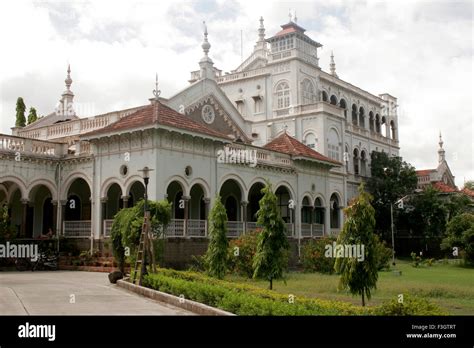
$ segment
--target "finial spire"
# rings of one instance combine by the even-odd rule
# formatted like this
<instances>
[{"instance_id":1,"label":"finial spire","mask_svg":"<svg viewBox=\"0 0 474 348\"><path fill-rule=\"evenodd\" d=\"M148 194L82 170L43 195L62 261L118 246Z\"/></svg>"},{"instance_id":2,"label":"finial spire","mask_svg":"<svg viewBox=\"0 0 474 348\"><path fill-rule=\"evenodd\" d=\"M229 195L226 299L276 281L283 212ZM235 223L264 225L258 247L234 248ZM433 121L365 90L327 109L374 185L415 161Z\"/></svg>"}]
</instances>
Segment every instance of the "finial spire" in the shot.
<instances>
[{"instance_id":1,"label":"finial spire","mask_svg":"<svg viewBox=\"0 0 474 348\"><path fill-rule=\"evenodd\" d=\"M442 139L441 130L439 133L439 147L438 151L439 159L439 163L441 163L445 161L445 150L443 149L443 145L444 143Z\"/></svg>"},{"instance_id":2,"label":"finial spire","mask_svg":"<svg viewBox=\"0 0 474 348\"><path fill-rule=\"evenodd\" d=\"M289 19L289 23L290 21L291 23L293 18L291 17L293 17L291 12L291 8L290 7L288 15Z\"/></svg>"},{"instance_id":3,"label":"finial spire","mask_svg":"<svg viewBox=\"0 0 474 348\"><path fill-rule=\"evenodd\" d=\"M335 64L333 51L331 51L330 69L331 75L336 76L334 77L338 77L337 73L336 72L336 64Z\"/></svg>"},{"instance_id":4,"label":"finial spire","mask_svg":"<svg viewBox=\"0 0 474 348\"><path fill-rule=\"evenodd\" d=\"M158 73L156 73L155 85L155 89L153 90L153 94L155 97L155 101L158 101L159 99L159 95L160 97L161 92L158 88Z\"/></svg>"},{"instance_id":5,"label":"finial spire","mask_svg":"<svg viewBox=\"0 0 474 348\"><path fill-rule=\"evenodd\" d=\"M201 46L205 54L205 57L208 57L209 50L211 46L209 42L208 41L208 35L207 26L205 21L203 21L204 29L204 40Z\"/></svg>"},{"instance_id":6,"label":"finial spire","mask_svg":"<svg viewBox=\"0 0 474 348\"><path fill-rule=\"evenodd\" d=\"M65 82L67 89L67 91L70 91L70 87L73 81L72 80L70 74L71 70L70 68L70 64L68 64L67 75L66 80L65 78Z\"/></svg>"},{"instance_id":7,"label":"finial spire","mask_svg":"<svg viewBox=\"0 0 474 348\"><path fill-rule=\"evenodd\" d=\"M294 23L298 23L297 22L296 9L294 12Z\"/></svg>"},{"instance_id":8,"label":"finial spire","mask_svg":"<svg viewBox=\"0 0 474 348\"><path fill-rule=\"evenodd\" d=\"M261 16L259 20L260 24L258 31L258 42L265 42L265 33L264 20Z\"/></svg>"}]
</instances>

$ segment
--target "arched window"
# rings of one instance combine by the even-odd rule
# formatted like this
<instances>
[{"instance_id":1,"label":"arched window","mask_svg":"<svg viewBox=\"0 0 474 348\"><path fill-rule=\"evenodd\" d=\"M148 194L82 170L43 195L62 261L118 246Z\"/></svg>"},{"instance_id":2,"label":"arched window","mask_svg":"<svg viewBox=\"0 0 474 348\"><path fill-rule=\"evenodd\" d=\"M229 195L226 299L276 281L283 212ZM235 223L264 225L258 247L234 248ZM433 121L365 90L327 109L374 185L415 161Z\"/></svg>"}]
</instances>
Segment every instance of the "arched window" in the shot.
<instances>
[{"instance_id":1,"label":"arched window","mask_svg":"<svg viewBox=\"0 0 474 348\"><path fill-rule=\"evenodd\" d=\"M343 99L341 99L339 103L339 106L344 109L344 116L347 121L347 105L345 100Z\"/></svg>"},{"instance_id":2,"label":"arched window","mask_svg":"<svg viewBox=\"0 0 474 348\"><path fill-rule=\"evenodd\" d=\"M314 223L319 224L324 224L324 208L322 202L320 198L316 198L314 206Z\"/></svg>"},{"instance_id":3,"label":"arched window","mask_svg":"<svg viewBox=\"0 0 474 348\"><path fill-rule=\"evenodd\" d=\"M302 88L302 104L311 104L316 102L316 96L314 86L312 82L308 79L304 79L301 84Z\"/></svg>"},{"instance_id":4,"label":"arched window","mask_svg":"<svg viewBox=\"0 0 474 348\"><path fill-rule=\"evenodd\" d=\"M339 199L336 194L332 194L331 196L330 203L330 227L333 228L339 228L340 224L339 214L340 208L340 204Z\"/></svg>"},{"instance_id":5,"label":"arched window","mask_svg":"<svg viewBox=\"0 0 474 348\"><path fill-rule=\"evenodd\" d=\"M333 105L337 105L337 99L335 95L331 95L330 99L330 103Z\"/></svg>"},{"instance_id":6,"label":"arched window","mask_svg":"<svg viewBox=\"0 0 474 348\"><path fill-rule=\"evenodd\" d=\"M359 127L365 128L365 116L364 109L365 108L361 107L359 109Z\"/></svg>"},{"instance_id":7,"label":"arched window","mask_svg":"<svg viewBox=\"0 0 474 348\"><path fill-rule=\"evenodd\" d=\"M328 100L328 94L324 91L322 91L322 101L327 102Z\"/></svg>"},{"instance_id":8,"label":"arched window","mask_svg":"<svg viewBox=\"0 0 474 348\"><path fill-rule=\"evenodd\" d=\"M388 134L387 133L387 122L385 116L383 116L381 120L381 133L384 137L388 137L390 135Z\"/></svg>"},{"instance_id":9,"label":"arched window","mask_svg":"<svg viewBox=\"0 0 474 348\"><path fill-rule=\"evenodd\" d=\"M366 153L365 151L361 151L360 158L360 170L361 176L367 176L367 158Z\"/></svg>"},{"instance_id":10,"label":"arched window","mask_svg":"<svg viewBox=\"0 0 474 348\"><path fill-rule=\"evenodd\" d=\"M304 142L307 146L313 149L317 149L318 141L318 140L314 133L308 133L305 137Z\"/></svg>"},{"instance_id":11,"label":"arched window","mask_svg":"<svg viewBox=\"0 0 474 348\"><path fill-rule=\"evenodd\" d=\"M374 115L372 111L370 111L369 114L369 129L372 131L374 131Z\"/></svg>"},{"instance_id":12,"label":"arched window","mask_svg":"<svg viewBox=\"0 0 474 348\"><path fill-rule=\"evenodd\" d=\"M391 138L394 140L396 140L396 130L394 121L393 120L391 121L390 122Z\"/></svg>"},{"instance_id":13,"label":"arched window","mask_svg":"<svg viewBox=\"0 0 474 348\"><path fill-rule=\"evenodd\" d=\"M353 163L354 173L355 175L359 175L359 156L358 149L354 149L353 152Z\"/></svg>"},{"instance_id":14,"label":"arched window","mask_svg":"<svg viewBox=\"0 0 474 348\"><path fill-rule=\"evenodd\" d=\"M357 106L354 103L352 106L352 123L355 125L359 124L358 123Z\"/></svg>"},{"instance_id":15,"label":"arched window","mask_svg":"<svg viewBox=\"0 0 474 348\"><path fill-rule=\"evenodd\" d=\"M380 118L379 114L376 114L375 119L375 129L377 134L380 134L381 133L381 129Z\"/></svg>"},{"instance_id":16,"label":"arched window","mask_svg":"<svg viewBox=\"0 0 474 348\"><path fill-rule=\"evenodd\" d=\"M280 109L289 107L290 103L290 91L289 86L287 82L283 81L278 84L276 88L276 90L277 108Z\"/></svg>"},{"instance_id":17,"label":"arched window","mask_svg":"<svg viewBox=\"0 0 474 348\"><path fill-rule=\"evenodd\" d=\"M349 156L350 158L349 148L347 144L345 147L344 158L344 160L346 168L346 172L349 172L349 166L350 160Z\"/></svg>"},{"instance_id":18,"label":"arched window","mask_svg":"<svg viewBox=\"0 0 474 348\"><path fill-rule=\"evenodd\" d=\"M328 157L329 157L337 161L340 161L340 157L339 152L340 152L339 141L339 137L335 129L331 128L328 135Z\"/></svg>"}]
</instances>

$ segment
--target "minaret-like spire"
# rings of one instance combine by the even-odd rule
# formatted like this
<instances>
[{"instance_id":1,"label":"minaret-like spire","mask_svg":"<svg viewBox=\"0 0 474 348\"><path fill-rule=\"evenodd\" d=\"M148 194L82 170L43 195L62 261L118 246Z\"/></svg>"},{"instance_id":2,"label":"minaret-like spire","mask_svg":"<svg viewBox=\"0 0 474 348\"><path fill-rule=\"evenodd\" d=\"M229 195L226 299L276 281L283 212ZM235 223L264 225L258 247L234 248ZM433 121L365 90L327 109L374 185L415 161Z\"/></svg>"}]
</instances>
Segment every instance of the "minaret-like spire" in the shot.
<instances>
[{"instance_id":1,"label":"minaret-like spire","mask_svg":"<svg viewBox=\"0 0 474 348\"><path fill-rule=\"evenodd\" d=\"M265 33L264 20L262 16L261 16L259 20L260 24L258 31L258 42L266 41L265 40Z\"/></svg>"},{"instance_id":2,"label":"minaret-like spire","mask_svg":"<svg viewBox=\"0 0 474 348\"><path fill-rule=\"evenodd\" d=\"M441 163L445 161L445 150L443 149L443 145L444 143L442 139L441 131L440 130L439 137L439 147L438 151L439 159L439 163Z\"/></svg>"},{"instance_id":3,"label":"minaret-like spire","mask_svg":"<svg viewBox=\"0 0 474 348\"><path fill-rule=\"evenodd\" d=\"M158 73L156 73L155 85L155 89L153 90L153 94L155 98L155 101L158 101L159 99L159 95L160 97L161 92L158 88Z\"/></svg>"},{"instance_id":4,"label":"minaret-like spire","mask_svg":"<svg viewBox=\"0 0 474 348\"><path fill-rule=\"evenodd\" d=\"M213 62L208 55L211 46L208 40L208 35L207 26L205 22L203 22L204 26L204 40L201 46L203 50L204 54L204 57L200 60L199 64L201 69L200 70L201 79L206 78L211 79L215 79L214 69L213 66Z\"/></svg>"},{"instance_id":5,"label":"minaret-like spire","mask_svg":"<svg viewBox=\"0 0 474 348\"><path fill-rule=\"evenodd\" d=\"M60 100L59 105L56 110L56 113L67 118L67 116L74 116L75 112L73 108L73 104L74 94L70 88L73 81L71 78L70 73L71 73L70 64L68 64L67 75L65 80L66 90L62 94L62 96Z\"/></svg>"},{"instance_id":6,"label":"minaret-like spire","mask_svg":"<svg viewBox=\"0 0 474 348\"><path fill-rule=\"evenodd\" d=\"M332 75L336 77L338 77L337 73L336 72L336 64L335 64L333 51L331 51L330 69L331 76Z\"/></svg>"}]
</instances>

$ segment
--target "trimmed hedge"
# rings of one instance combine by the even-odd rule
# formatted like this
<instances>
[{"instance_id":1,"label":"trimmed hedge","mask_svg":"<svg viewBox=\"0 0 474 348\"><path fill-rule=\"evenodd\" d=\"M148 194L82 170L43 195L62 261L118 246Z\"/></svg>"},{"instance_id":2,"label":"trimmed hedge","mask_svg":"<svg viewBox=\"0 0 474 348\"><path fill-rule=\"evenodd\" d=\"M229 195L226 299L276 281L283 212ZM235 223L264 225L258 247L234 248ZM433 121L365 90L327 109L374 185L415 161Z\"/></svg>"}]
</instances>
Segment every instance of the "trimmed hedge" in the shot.
<instances>
[{"instance_id":1,"label":"trimmed hedge","mask_svg":"<svg viewBox=\"0 0 474 348\"><path fill-rule=\"evenodd\" d=\"M369 307L361 307L346 302L316 299L294 296L294 302L290 303L288 295L250 285L215 279L199 273L188 271L180 271L169 269L158 269L158 273L145 276L143 285L151 288L178 296L182 295L186 298L212 306L240 315L370 315L440 315L445 314L438 306L423 299L405 296L403 304L399 304L396 300L388 301L379 306Z\"/></svg>"}]
</instances>

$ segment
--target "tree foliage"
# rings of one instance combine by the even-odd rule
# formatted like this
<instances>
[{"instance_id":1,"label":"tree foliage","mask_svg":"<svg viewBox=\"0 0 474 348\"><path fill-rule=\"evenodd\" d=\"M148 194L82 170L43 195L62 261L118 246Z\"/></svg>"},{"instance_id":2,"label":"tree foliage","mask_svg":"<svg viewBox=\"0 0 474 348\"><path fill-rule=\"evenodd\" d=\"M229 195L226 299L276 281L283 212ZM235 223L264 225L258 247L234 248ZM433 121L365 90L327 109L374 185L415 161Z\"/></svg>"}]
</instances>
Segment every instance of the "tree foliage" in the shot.
<instances>
[{"instance_id":1,"label":"tree foliage","mask_svg":"<svg viewBox=\"0 0 474 348\"><path fill-rule=\"evenodd\" d=\"M38 118L36 109L33 107L31 107L29 111L28 120L28 125L36 121Z\"/></svg>"},{"instance_id":2,"label":"tree foliage","mask_svg":"<svg viewBox=\"0 0 474 348\"><path fill-rule=\"evenodd\" d=\"M263 196L259 202L260 208L257 213L257 225L261 226L262 230L258 236L257 248L253 263L254 271L253 277L265 279L269 280L269 288L272 289L273 280L282 278L287 262L287 252L289 248L289 244L285 233L286 227L278 209L277 198L273 192L271 183L267 181L265 186L261 191Z\"/></svg>"},{"instance_id":3,"label":"tree foliage","mask_svg":"<svg viewBox=\"0 0 474 348\"><path fill-rule=\"evenodd\" d=\"M350 206L345 209L346 219L342 230L338 237L337 244L342 245L357 245L364 246L364 259L361 261L354 257L345 257L337 258L335 264L335 271L341 274L339 285L340 289L348 288L352 294L357 294L362 296L362 305L365 306L365 295L369 300L371 297L371 290L376 288L376 284L378 279L378 260L376 250L376 245L377 241L374 233L375 221L375 211L371 204L372 196L364 190L364 185L359 186L359 195L351 202Z\"/></svg>"},{"instance_id":4,"label":"tree foliage","mask_svg":"<svg viewBox=\"0 0 474 348\"><path fill-rule=\"evenodd\" d=\"M474 180L470 180L466 182L465 181L464 188L466 188L470 190L474 190Z\"/></svg>"},{"instance_id":5,"label":"tree foliage","mask_svg":"<svg viewBox=\"0 0 474 348\"><path fill-rule=\"evenodd\" d=\"M469 213L466 213L455 216L447 225L446 238L442 241L441 248L447 250L451 253L454 247L459 250L464 252L462 255L467 263L474 264L474 215Z\"/></svg>"},{"instance_id":6,"label":"tree foliage","mask_svg":"<svg viewBox=\"0 0 474 348\"><path fill-rule=\"evenodd\" d=\"M446 225L448 212L445 201L440 197L439 192L430 186L429 186L421 192L410 197L405 203L407 209L401 210L398 214L397 228L411 230L414 235L426 238L440 237L444 234Z\"/></svg>"},{"instance_id":7,"label":"tree foliage","mask_svg":"<svg viewBox=\"0 0 474 348\"><path fill-rule=\"evenodd\" d=\"M130 255L134 255L137 246L139 242L142 227L144 219L144 200L140 200L135 206L129 208L125 208L121 210L115 215L111 230L111 236L113 247L113 253L121 271L124 273L125 251L126 246L130 251ZM156 237L163 233L171 218L171 205L167 200L157 202L153 201L148 201L148 206L150 211L151 227Z\"/></svg>"},{"instance_id":8,"label":"tree foliage","mask_svg":"<svg viewBox=\"0 0 474 348\"><path fill-rule=\"evenodd\" d=\"M208 274L221 280L226 274L228 263L228 245L229 245L227 237L227 215L226 210L221 201L221 197L217 194L216 196L214 205L209 214L209 242L207 251L205 256L205 260L207 267Z\"/></svg>"},{"instance_id":9,"label":"tree foliage","mask_svg":"<svg viewBox=\"0 0 474 348\"><path fill-rule=\"evenodd\" d=\"M415 168L408 163L403 161L401 157L390 157L387 153L374 151L371 155L371 176L367 182L367 188L369 192L373 197L372 205L375 209L376 226L376 230L390 230L390 204L395 202L404 196L413 192L417 186L417 178Z\"/></svg>"},{"instance_id":10,"label":"tree foliage","mask_svg":"<svg viewBox=\"0 0 474 348\"><path fill-rule=\"evenodd\" d=\"M4 243L6 241L14 239L16 234L14 229L11 225L11 223L8 210L8 206L5 204L0 210L0 243Z\"/></svg>"},{"instance_id":11,"label":"tree foliage","mask_svg":"<svg viewBox=\"0 0 474 348\"><path fill-rule=\"evenodd\" d=\"M16 121L15 126L18 127L24 127L26 124L25 112L26 108L25 104L22 97L18 97L16 104Z\"/></svg>"}]
</instances>

